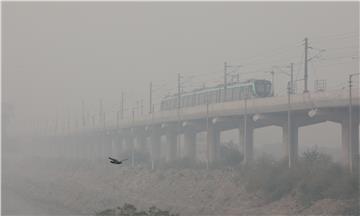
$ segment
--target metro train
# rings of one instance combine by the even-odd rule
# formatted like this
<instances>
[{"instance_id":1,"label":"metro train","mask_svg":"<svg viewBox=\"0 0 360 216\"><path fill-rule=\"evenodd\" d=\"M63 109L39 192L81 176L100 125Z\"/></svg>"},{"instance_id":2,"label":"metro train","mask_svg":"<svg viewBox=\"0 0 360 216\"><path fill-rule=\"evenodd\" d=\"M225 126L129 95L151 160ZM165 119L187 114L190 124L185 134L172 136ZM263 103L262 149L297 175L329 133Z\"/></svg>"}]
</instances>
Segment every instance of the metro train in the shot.
<instances>
[{"instance_id":1,"label":"metro train","mask_svg":"<svg viewBox=\"0 0 360 216\"><path fill-rule=\"evenodd\" d=\"M220 103L220 102L242 100L246 98L257 98L268 97L272 96L272 83L267 80L255 79L251 79L244 82L236 82L227 84L226 94L224 94L224 86L223 84L211 87L193 90L194 91L182 93L180 96L180 108L189 107L207 104ZM160 109L161 111L172 110L177 109L179 105L178 102L179 94L172 94L164 97L161 102Z\"/></svg>"}]
</instances>

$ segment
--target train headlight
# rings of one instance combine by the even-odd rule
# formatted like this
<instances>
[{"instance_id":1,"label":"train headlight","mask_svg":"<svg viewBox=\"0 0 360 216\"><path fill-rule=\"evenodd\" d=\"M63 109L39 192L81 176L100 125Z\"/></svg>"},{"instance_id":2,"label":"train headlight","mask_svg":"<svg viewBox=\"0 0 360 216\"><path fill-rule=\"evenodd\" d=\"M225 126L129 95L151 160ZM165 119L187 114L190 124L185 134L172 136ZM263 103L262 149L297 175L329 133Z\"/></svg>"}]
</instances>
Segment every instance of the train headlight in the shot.
<instances>
[{"instance_id":1,"label":"train headlight","mask_svg":"<svg viewBox=\"0 0 360 216\"><path fill-rule=\"evenodd\" d=\"M313 109L309 111L308 114L309 117L312 118L317 114L318 110L317 109Z\"/></svg>"},{"instance_id":2,"label":"train headlight","mask_svg":"<svg viewBox=\"0 0 360 216\"><path fill-rule=\"evenodd\" d=\"M254 114L252 118L254 122L255 122L261 119L261 115L259 114L255 114L255 116Z\"/></svg>"},{"instance_id":3,"label":"train headlight","mask_svg":"<svg viewBox=\"0 0 360 216\"><path fill-rule=\"evenodd\" d=\"M213 120L212 118L212 123L215 124L218 122L218 118L214 118Z\"/></svg>"}]
</instances>

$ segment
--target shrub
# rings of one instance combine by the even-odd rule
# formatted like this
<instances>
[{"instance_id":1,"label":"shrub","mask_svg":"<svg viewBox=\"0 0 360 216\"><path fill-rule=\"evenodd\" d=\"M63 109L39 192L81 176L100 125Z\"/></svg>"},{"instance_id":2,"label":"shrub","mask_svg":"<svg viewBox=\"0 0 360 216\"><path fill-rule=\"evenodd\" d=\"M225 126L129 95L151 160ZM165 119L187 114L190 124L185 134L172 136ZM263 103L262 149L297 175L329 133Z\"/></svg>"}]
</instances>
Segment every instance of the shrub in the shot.
<instances>
[{"instance_id":1,"label":"shrub","mask_svg":"<svg viewBox=\"0 0 360 216\"><path fill-rule=\"evenodd\" d=\"M221 145L220 148L220 165L225 166L236 166L240 164L243 160L244 158L243 154L232 145L230 144L229 146L225 145Z\"/></svg>"},{"instance_id":2,"label":"shrub","mask_svg":"<svg viewBox=\"0 0 360 216\"><path fill-rule=\"evenodd\" d=\"M332 161L328 155L322 154L313 149L305 152L301 158L299 165L301 167L300 171L301 177L298 184L297 191L297 198L305 205L309 205L317 200L326 198L341 199L350 199L356 197L358 190L356 178L355 178L342 167Z\"/></svg>"},{"instance_id":3,"label":"shrub","mask_svg":"<svg viewBox=\"0 0 360 216\"><path fill-rule=\"evenodd\" d=\"M358 193L358 184L355 178L348 173L343 167L333 162L329 156L318 152L317 149L311 149L304 152L298 161L295 167L291 169L288 168L288 164L286 160L280 161L276 161L272 158L265 155L254 162L253 164L245 166L242 170L245 179L247 191L252 192L262 191L266 199L271 201L279 199L290 192L294 191L298 200L302 202L305 206L309 205L315 201L326 198L341 199L350 199L355 198Z\"/></svg>"},{"instance_id":4,"label":"shrub","mask_svg":"<svg viewBox=\"0 0 360 216\"><path fill-rule=\"evenodd\" d=\"M147 211L138 211L136 207L135 206L131 204L126 203L121 207L119 207L115 208L119 211L115 211L115 209L108 209L95 214L97 215L95 216L178 216L178 214L171 214L169 211L163 210L160 209L155 206L151 206Z\"/></svg>"}]
</instances>

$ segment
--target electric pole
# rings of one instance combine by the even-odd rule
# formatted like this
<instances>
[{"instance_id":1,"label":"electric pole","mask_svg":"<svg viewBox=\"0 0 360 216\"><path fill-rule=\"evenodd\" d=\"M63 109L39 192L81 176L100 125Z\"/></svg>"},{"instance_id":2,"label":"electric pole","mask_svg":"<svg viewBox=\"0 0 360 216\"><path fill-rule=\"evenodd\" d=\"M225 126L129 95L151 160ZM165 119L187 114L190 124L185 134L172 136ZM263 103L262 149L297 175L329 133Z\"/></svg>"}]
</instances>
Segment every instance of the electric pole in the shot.
<instances>
[{"instance_id":1,"label":"electric pole","mask_svg":"<svg viewBox=\"0 0 360 216\"><path fill-rule=\"evenodd\" d=\"M124 118L124 102L125 104L124 96L124 92L121 92L121 110L120 108L121 116L121 120L125 119Z\"/></svg>"},{"instance_id":2,"label":"electric pole","mask_svg":"<svg viewBox=\"0 0 360 216\"><path fill-rule=\"evenodd\" d=\"M94 130L95 128L95 120L96 114L95 114L91 116L92 118L92 124Z\"/></svg>"},{"instance_id":3,"label":"electric pole","mask_svg":"<svg viewBox=\"0 0 360 216\"><path fill-rule=\"evenodd\" d=\"M229 68L238 68L243 66L241 65L230 65L226 62L224 62L224 101L226 101L227 89L228 82L227 79L228 74L229 74L227 70ZM239 72L236 76L238 83L239 81Z\"/></svg>"},{"instance_id":4,"label":"electric pole","mask_svg":"<svg viewBox=\"0 0 360 216\"><path fill-rule=\"evenodd\" d=\"M181 76L179 72L178 74L178 109L182 108L181 107Z\"/></svg>"},{"instance_id":5,"label":"electric pole","mask_svg":"<svg viewBox=\"0 0 360 216\"><path fill-rule=\"evenodd\" d=\"M101 98L99 101L99 126L100 126L102 122L100 122L104 120L103 117L103 101Z\"/></svg>"},{"instance_id":6,"label":"electric pole","mask_svg":"<svg viewBox=\"0 0 360 216\"><path fill-rule=\"evenodd\" d=\"M207 101L206 99L206 130L208 134L209 131L209 102L208 97L206 97ZM206 148L206 168L209 169L209 144L207 141Z\"/></svg>"},{"instance_id":7,"label":"electric pole","mask_svg":"<svg viewBox=\"0 0 360 216\"><path fill-rule=\"evenodd\" d=\"M119 115L119 111L120 110L116 111L116 128L119 129L119 122L120 116Z\"/></svg>"},{"instance_id":8,"label":"electric pole","mask_svg":"<svg viewBox=\"0 0 360 216\"><path fill-rule=\"evenodd\" d=\"M358 171L358 155L359 157L358 149L354 148L352 136L353 128L353 122L352 117L353 119L352 112L353 112L352 107L352 77L360 74L358 73L354 73L356 74L350 74L349 77L349 145L350 155L349 153L350 158L349 162L350 167L350 171L351 173L356 175L357 177Z\"/></svg>"},{"instance_id":9,"label":"electric pole","mask_svg":"<svg viewBox=\"0 0 360 216\"><path fill-rule=\"evenodd\" d=\"M275 96L275 72L274 71L270 71L271 75L272 79L271 77L272 81L270 82L272 82L272 86L271 90L272 96Z\"/></svg>"},{"instance_id":10,"label":"electric pole","mask_svg":"<svg viewBox=\"0 0 360 216\"><path fill-rule=\"evenodd\" d=\"M227 84L227 66L228 68L227 62L224 62L224 101L226 101Z\"/></svg>"},{"instance_id":11,"label":"electric pole","mask_svg":"<svg viewBox=\"0 0 360 216\"><path fill-rule=\"evenodd\" d=\"M81 104L82 116L82 127L84 130L85 127L85 123L86 125L85 120L86 122L85 115L85 109L84 100L81 100Z\"/></svg>"},{"instance_id":12,"label":"electric pole","mask_svg":"<svg viewBox=\"0 0 360 216\"><path fill-rule=\"evenodd\" d=\"M288 119L287 126L287 132L288 134L287 138L288 150L289 164L288 164L290 169L291 168L294 166L293 161L294 154L293 156L292 153L292 139L292 132L291 128L292 124L291 119L291 105L290 94L292 93L292 89L291 82L293 81L289 81L287 86L288 104L288 112L287 121Z\"/></svg>"},{"instance_id":13,"label":"electric pole","mask_svg":"<svg viewBox=\"0 0 360 216\"><path fill-rule=\"evenodd\" d=\"M54 132L55 136L58 135L58 114L56 113L55 125L55 129Z\"/></svg>"},{"instance_id":14,"label":"electric pole","mask_svg":"<svg viewBox=\"0 0 360 216\"><path fill-rule=\"evenodd\" d=\"M309 49L308 42L308 38L306 38L304 39L305 43L304 42L305 49L304 70L304 93L307 93L308 91L308 47Z\"/></svg>"},{"instance_id":15,"label":"electric pole","mask_svg":"<svg viewBox=\"0 0 360 216\"><path fill-rule=\"evenodd\" d=\"M132 111L132 122L136 121L135 120L135 108L133 106Z\"/></svg>"},{"instance_id":16,"label":"electric pole","mask_svg":"<svg viewBox=\"0 0 360 216\"><path fill-rule=\"evenodd\" d=\"M103 125L104 131L106 128L106 114L107 113L103 112Z\"/></svg>"},{"instance_id":17,"label":"electric pole","mask_svg":"<svg viewBox=\"0 0 360 216\"><path fill-rule=\"evenodd\" d=\"M152 82L150 82L149 91L149 114L151 114L153 110L152 99Z\"/></svg>"},{"instance_id":18,"label":"electric pole","mask_svg":"<svg viewBox=\"0 0 360 216\"><path fill-rule=\"evenodd\" d=\"M136 101L136 115L139 116L140 114L140 102L138 101Z\"/></svg>"},{"instance_id":19,"label":"electric pole","mask_svg":"<svg viewBox=\"0 0 360 216\"><path fill-rule=\"evenodd\" d=\"M291 63L290 66L291 71L290 74L290 87L291 89L290 90L291 94L294 94L294 87L293 72L293 67L294 63Z\"/></svg>"}]
</instances>

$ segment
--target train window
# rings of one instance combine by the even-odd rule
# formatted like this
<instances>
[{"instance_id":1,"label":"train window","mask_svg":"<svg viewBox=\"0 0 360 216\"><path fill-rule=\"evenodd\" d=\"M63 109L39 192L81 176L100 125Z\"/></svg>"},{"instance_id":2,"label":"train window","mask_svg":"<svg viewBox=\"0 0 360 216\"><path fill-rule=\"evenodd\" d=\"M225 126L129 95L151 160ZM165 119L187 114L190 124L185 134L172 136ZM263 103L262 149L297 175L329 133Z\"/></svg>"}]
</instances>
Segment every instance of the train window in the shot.
<instances>
[{"instance_id":1,"label":"train window","mask_svg":"<svg viewBox=\"0 0 360 216\"><path fill-rule=\"evenodd\" d=\"M203 93L203 95L202 104L206 104L207 98L207 93Z\"/></svg>"},{"instance_id":2,"label":"train window","mask_svg":"<svg viewBox=\"0 0 360 216\"><path fill-rule=\"evenodd\" d=\"M177 107L177 99L172 99L171 103L172 101L171 108L174 109Z\"/></svg>"},{"instance_id":3,"label":"train window","mask_svg":"<svg viewBox=\"0 0 360 216\"><path fill-rule=\"evenodd\" d=\"M170 110L172 109L172 99L169 99L168 102L168 107L167 105L169 111Z\"/></svg>"},{"instance_id":4,"label":"train window","mask_svg":"<svg viewBox=\"0 0 360 216\"><path fill-rule=\"evenodd\" d=\"M240 96L241 99L244 99L249 97L249 92L250 94L249 89L249 87L247 86L243 86L245 87L241 87Z\"/></svg>"},{"instance_id":5,"label":"train window","mask_svg":"<svg viewBox=\"0 0 360 216\"><path fill-rule=\"evenodd\" d=\"M200 104L205 104L206 94L207 93L202 93L201 95L201 99Z\"/></svg>"},{"instance_id":6,"label":"train window","mask_svg":"<svg viewBox=\"0 0 360 216\"><path fill-rule=\"evenodd\" d=\"M215 103L219 103L219 97L220 93L219 95L220 91L221 90L216 90L214 91L215 95Z\"/></svg>"},{"instance_id":7,"label":"train window","mask_svg":"<svg viewBox=\"0 0 360 216\"><path fill-rule=\"evenodd\" d=\"M256 82L255 85L256 92L261 95L262 95L264 94L266 90L265 87L265 83L263 82Z\"/></svg>"},{"instance_id":8,"label":"train window","mask_svg":"<svg viewBox=\"0 0 360 216\"><path fill-rule=\"evenodd\" d=\"M211 95L212 99L210 100L213 102L211 103L216 103L217 95L217 91L215 90L211 92L212 97Z\"/></svg>"},{"instance_id":9,"label":"train window","mask_svg":"<svg viewBox=\"0 0 360 216\"><path fill-rule=\"evenodd\" d=\"M211 103L211 92L207 92L205 95L205 99L204 104Z\"/></svg>"},{"instance_id":10,"label":"train window","mask_svg":"<svg viewBox=\"0 0 360 216\"><path fill-rule=\"evenodd\" d=\"M230 101L232 98L232 89L227 88L226 91L226 101Z\"/></svg>"},{"instance_id":11,"label":"train window","mask_svg":"<svg viewBox=\"0 0 360 216\"><path fill-rule=\"evenodd\" d=\"M224 89L220 89L220 100L221 102L224 101Z\"/></svg>"},{"instance_id":12,"label":"train window","mask_svg":"<svg viewBox=\"0 0 360 216\"><path fill-rule=\"evenodd\" d=\"M235 94L236 88L232 88L231 93L231 99L232 101L237 99L235 99Z\"/></svg>"},{"instance_id":13,"label":"train window","mask_svg":"<svg viewBox=\"0 0 360 216\"><path fill-rule=\"evenodd\" d=\"M240 89L241 88L237 87L233 89L233 100L239 100L240 96Z\"/></svg>"},{"instance_id":14,"label":"train window","mask_svg":"<svg viewBox=\"0 0 360 216\"><path fill-rule=\"evenodd\" d=\"M266 91L268 94L266 95L270 95L271 90L272 86L271 88L271 84L272 83L268 82L266 84Z\"/></svg>"},{"instance_id":15,"label":"train window","mask_svg":"<svg viewBox=\"0 0 360 216\"><path fill-rule=\"evenodd\" d=\"M185 106L187 107L190 106L191 102L191 95L187 95L189 96L186 96L186 102Z\"/></svg>"}]
</instances>

